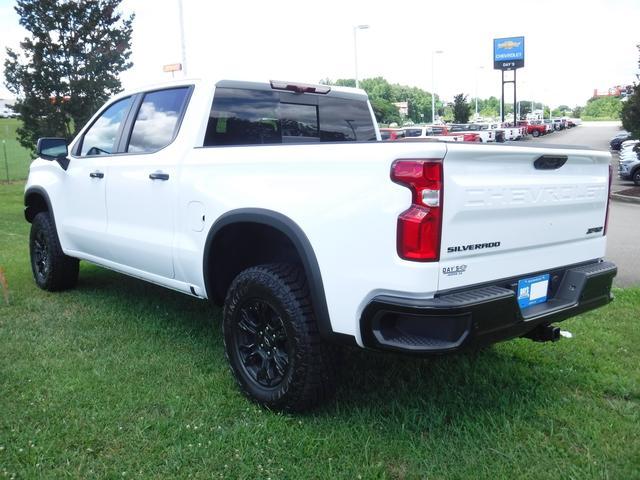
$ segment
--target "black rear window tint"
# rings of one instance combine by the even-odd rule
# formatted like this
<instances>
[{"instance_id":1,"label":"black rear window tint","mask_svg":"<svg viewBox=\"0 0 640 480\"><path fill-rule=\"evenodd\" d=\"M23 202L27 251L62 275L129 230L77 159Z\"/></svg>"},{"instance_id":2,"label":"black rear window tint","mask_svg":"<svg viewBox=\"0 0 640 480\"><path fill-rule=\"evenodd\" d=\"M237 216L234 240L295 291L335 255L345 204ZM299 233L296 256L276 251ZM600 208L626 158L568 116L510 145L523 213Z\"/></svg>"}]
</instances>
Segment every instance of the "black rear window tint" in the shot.
<instances>
[{"instance_id":1,"label":"black rear window tint","mask_svg":"<svg viewBox=\"0 0 640 480\"><path fill-rule=\"evenodd\" d=\"M273 91L227 88L216 88L203 146L232 145L248 145L348 141L376 141L374 124L366 101L311 95L295 95Z\"/></svg>"}]
</instances>

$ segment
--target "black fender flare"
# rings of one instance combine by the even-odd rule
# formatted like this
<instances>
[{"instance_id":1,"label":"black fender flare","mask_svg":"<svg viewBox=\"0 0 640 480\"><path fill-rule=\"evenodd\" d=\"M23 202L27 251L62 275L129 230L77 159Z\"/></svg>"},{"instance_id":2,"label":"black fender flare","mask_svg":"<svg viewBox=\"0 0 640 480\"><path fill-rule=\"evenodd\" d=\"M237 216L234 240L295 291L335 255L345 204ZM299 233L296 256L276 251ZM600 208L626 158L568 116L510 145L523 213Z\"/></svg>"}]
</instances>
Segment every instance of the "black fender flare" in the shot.
<instances>
[{"instance_id":1,"label":"black fender flare","mask_svg":"<svg viewBox=\"0 0 640 480\"><path fill-rule=\"evenodd\" d=\"M235 223L254 223L269 226L281 232L291 241L299 256L308 282L315 314L320 334L327 340L336 343L356 345L355 338L350 335L334 332L332 328L325 295L321 273L317 259L310 242L304 232L293 220L282 214L268 209L252 208L243 208L230 211L219 217L210 228L205 245L202 265L205 289L207 296L211 299L212 281L208 272L211 259L211 245L217 234L224 228Z\"/></svg>"},{"instance_id":2,"label":"black fender flare","mask_svg":"<svg viewBox=\"0 0 640 480\"><path fill-rule=\"evenodd\" d=\"M32 223L35 214L31 208L28 204L28 200L30 196L34 195L38 195L42 197L47 205L47 209L50 215L53 222L54 227L56 227L55 216L51 201L48 194L45 189L39 186L31 186L25 191L24 196L24 215L27 222Z\"/></svg>"}]
</instances>

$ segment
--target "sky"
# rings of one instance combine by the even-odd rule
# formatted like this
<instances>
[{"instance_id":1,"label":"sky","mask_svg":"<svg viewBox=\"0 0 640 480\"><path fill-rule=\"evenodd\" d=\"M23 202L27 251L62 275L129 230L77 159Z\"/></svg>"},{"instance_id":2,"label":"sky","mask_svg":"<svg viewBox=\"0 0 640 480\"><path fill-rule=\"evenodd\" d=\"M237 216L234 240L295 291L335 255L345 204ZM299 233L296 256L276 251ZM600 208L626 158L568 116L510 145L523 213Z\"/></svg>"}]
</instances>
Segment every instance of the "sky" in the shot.
<instances>
[{"instance_id":1,"label":"sky","mask_svg":"<svg viewBox=\"0 0 640 480\"><path fill-rule=\"evenodd\" d=\"M273 79L317 83L322 79L354 78L354 25L369 25L369 29L357 31L358 72L359 79L380 76L391 82L432 90L432 79L437 94L447 100L459 93L482 97L500 96L500 72L492 68L492 38L525 36L525 67L517 72L519 98L538 101L554 107L584 105L596 88L601 91L618 84L625 85L637 81L640 35L640 0L501 0L411 1L399 2L368 0L273 1L253 0L226 2L199 0L183 0L185 32L186 76L217 79L265 80ZM122 0L121 9L126 14L135 13L132 55L134 67L121 76L125 88L134 88L172 78L161 70L163 65L181 62L178 0ZM26 32L19 26L13 0L0 0L0 78L4 80L3 67L6 47L17 48ZM506 101L513 101L512 87L506 85ZM3 84L0 88L0 99L10 96ZM433 56L434 49L444 52Z\"/></svg>"}]
</instances>

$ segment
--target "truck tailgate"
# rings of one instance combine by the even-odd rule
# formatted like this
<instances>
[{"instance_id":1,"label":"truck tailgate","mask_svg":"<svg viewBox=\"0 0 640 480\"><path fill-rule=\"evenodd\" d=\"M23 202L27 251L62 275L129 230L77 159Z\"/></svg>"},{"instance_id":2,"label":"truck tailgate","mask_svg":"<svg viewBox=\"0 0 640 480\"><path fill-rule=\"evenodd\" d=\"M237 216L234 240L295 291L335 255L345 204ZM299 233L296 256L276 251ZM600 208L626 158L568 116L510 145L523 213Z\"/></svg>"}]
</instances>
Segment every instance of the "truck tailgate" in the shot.
<instances>
[{"instance_id":1,"label":"truck tailgate","mask_svg":"<svg viewBox=\"0 0 640 480\"><path fill-rule=\"evenodd\" d=\"M449 144L444 161L444 204L440 262L439 291L547 270L556 267L574 264L602 257L605 252L605 222L607 209L610 154L606 152L583 149L522 147L516 146L486 146Z\"/></svg>"}]
</instances>

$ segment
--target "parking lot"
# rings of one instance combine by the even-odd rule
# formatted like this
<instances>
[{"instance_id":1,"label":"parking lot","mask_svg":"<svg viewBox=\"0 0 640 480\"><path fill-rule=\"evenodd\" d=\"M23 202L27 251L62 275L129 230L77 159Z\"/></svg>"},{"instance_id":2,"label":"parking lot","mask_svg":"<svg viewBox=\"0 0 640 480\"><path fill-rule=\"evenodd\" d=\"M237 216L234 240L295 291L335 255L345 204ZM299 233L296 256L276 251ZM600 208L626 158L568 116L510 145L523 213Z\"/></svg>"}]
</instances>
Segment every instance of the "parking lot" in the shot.
<instances>
[{"instance_id":1,"label":"parking lot","mask_svg":"<svg viewBox=\"0 0 640 480\"><path fill-rule=\"evenodd\" d=\"M638 226L638 219L640 215L640 204L631 204L615 201L611 201L608 229L607 257L618 265L618 275L614 282L616 286L623 287L640 285L640 259L637 254L640 243L640 230ZM609 146L609 141L620 129L620 122L585 122L579 127L554 133L543 137L531 138L525 142L532 144L568 145L582 145L597 149L608 150ZM634 186L632 181L621 181L615 173L612 185L612 191L616 192ZM614 173L617 172L617 153L612 153Z\"/></svg>"}]
</instances>

